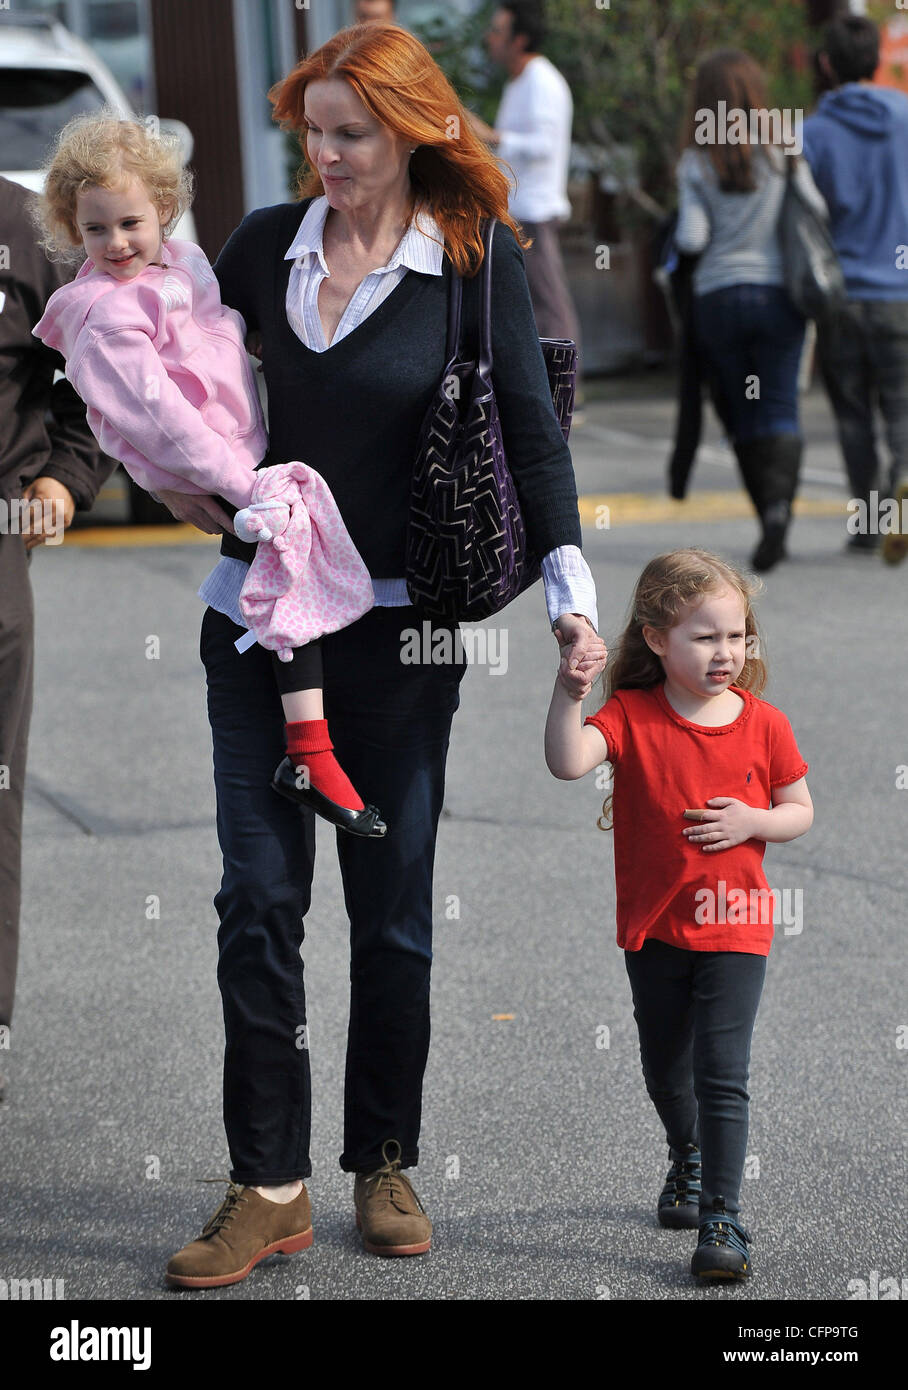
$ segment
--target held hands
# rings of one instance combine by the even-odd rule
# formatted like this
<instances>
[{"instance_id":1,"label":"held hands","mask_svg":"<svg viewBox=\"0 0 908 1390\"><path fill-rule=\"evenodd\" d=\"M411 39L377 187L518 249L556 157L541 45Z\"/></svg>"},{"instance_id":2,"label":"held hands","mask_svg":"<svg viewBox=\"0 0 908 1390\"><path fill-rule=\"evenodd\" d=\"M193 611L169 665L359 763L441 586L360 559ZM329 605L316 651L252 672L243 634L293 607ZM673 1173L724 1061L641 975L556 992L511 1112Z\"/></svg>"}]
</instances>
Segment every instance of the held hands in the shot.
<instances>
[{"instance_id":1,"label":"held hands","mask_svg":"<svg viewBox=\"0 0 908 1390\"><path fill-rule=\"evenodd\" d=\"M701 820L696 824L685 828L682 833L691 843L698 844L702 850L707 852L728 849L757 836L759 809L732 797L715 797L708 800Z\"/></svg>"},{"instance_id":2,"label":"held hands","mask_svg":"<svg viewBox=\"0 0 908 1390\"><path fill-rule=\"evenodd\" d=\"M561 661L558 673L558 682L576 701L581 701L589 694L595 679L600 675L606 664L607 652L605 644L586 617L568 613L561 615L557 620L554 632L561 651Z\"/></svg>"}]
</instances>

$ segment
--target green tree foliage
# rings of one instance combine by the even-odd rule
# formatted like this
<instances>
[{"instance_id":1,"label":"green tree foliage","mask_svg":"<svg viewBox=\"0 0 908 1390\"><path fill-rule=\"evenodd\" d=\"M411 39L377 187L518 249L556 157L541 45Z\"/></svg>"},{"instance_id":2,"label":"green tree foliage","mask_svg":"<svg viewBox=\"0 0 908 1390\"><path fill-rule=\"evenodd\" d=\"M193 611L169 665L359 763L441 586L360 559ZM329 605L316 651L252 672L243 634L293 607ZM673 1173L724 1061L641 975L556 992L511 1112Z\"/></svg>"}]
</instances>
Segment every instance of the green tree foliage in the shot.
<instances>
[{"instance_id":1,"label":"green tree foliage","mask_svg":"<svg viewBox=\"0 0 908 1390\"><path fill-rule=\"evenodd\" d=\"M799 0L612 0L607 8L598 8L595 0L547 0L550 31L544 50L570 83L575 103L574 140L608 150L618 144L633 149L642 190L664 208L673 202L674 171L689 90L700 58L716 48L733 47L745 50L763 66L769 78L771 104L810 110L813 100L811 57L813 39L806 26L806 6Z\"/></svg>"},{"instance_id":2,"label":"green tree foliage","mask_svg":"<svg viewBox=\"0 0 908 1390\"><path fill-rule=\"evenodd\" d=\"M674 203L674 168L689 88L699 60L716 47L739 47L750 53L768 71L771 104L809 110L813 102L811 55L816 38L808 33L804 0L609 0L562 0L546 0L549 33L542 49L569 81L574 99L574 139L615 170L621 183L630 175L618 151L630 151L639 186L633 201L654 217ZM468 18L432 8L413 25L466 103L491 123L504 79L485 54L481 38L496 7L495 0L484 0Z\"/></svg>"}]
</instances>

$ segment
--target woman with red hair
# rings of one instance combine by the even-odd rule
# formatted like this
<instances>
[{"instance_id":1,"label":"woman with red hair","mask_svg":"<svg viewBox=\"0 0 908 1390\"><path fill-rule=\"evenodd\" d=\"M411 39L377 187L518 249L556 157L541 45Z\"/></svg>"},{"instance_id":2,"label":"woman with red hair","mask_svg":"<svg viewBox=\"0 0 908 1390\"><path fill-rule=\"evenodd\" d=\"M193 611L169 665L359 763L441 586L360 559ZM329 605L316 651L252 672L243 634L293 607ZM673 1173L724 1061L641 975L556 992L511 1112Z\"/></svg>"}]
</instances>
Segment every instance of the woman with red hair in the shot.
<instances>
[{"instance_id":1,"label":"woman with red hair","mask_svg":"<svg viewBox=\"0 0 908 1390\"><path fill-rule=\"evenodd\" d=\"M580 525L570 456L554 412L525 277L519 230L507 214L507 180L473 130L458 97L424 47L401 27L375 23L347 28L302 62L271 94L276 119L299 136L305 155L297 202L254 211L232 234L215 266L224 302L240 312L260 345L269 409L269 464L302 457L325 478L373 581L375 605L362 619L323 641L324 685L336 748L357 788L382 807L389 829L382 840L339 835L337 846L351 931L351 994L341 1168L354 1174L355 1215L367 1250L382 1255L418 1255L431 1247L431 1223L403 1171L417 1163L423 1075L428 1052L433 860L450 729L465 667L459 642L446 639L458 656L451 664L405 664L401 659L406 630L420 625L405 586L405 548L412 470L422 420L444 372L448 291L453 267L464 276L464 319L468 343L476 339L482 218L497 217L492 246L493 375L500 417L532 549L542 558L548 612L562 644L562 680L580 699L602 662L592 579L580 553ZM268 784L283 730L267 652L235 650L243 626L236 602L253 549L235 540L229 518L217 501L165 495L175 514L211 532L223 530L222 559L200 592L209 604L202 628L224 874L215 903L220 918L218 975L225 1017L224 1116L232 1165L227 1196L200 1236L170 1260L166 1282L188 1288L237 1283L265 1254L302 1250L313 1240L309 1200L310 1081L301 945L313 871L313 815L274 795Z\"/></svg>"}]
</instances>

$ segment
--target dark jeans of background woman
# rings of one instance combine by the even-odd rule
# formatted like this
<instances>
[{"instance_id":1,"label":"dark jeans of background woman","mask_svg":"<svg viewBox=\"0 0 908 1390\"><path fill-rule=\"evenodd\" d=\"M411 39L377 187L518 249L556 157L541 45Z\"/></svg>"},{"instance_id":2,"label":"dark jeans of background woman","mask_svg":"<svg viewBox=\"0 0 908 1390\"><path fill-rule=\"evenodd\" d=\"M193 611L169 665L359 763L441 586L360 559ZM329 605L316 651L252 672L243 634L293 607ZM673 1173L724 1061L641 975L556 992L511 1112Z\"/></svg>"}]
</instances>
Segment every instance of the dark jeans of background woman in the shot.
<instances>
[{"instance_id":1,"label":"dark jeans of background woman","mask_svg":"<svg viewBox=\"0 0 908 1390\"><path fill-rule=\"evenodd\" d=\"M404 1167L417 1163L423 1075L428 1052L433 863L449 736L465 663L402 663L402 630L421 627L410 608L374 608L349 627L322 639L325 704L337 757L365 799L377 803L390 829L384 838L372 839L336 832L351 944L351 1001L347 1051L342 1169L367 1173L381 1166L383 1141L397 1139ZM313 814L276 794L269 782L284 753L283 716L269 653L258 645L239 655L233 643L243 630L209 607L202 623L201 656L206 668L223 877L215 903L220 918L218 976L225 1022L224 1115L234 1183L271 1186L310 1175L310 1074L301 948L316 851Z\"/></svg>"},{"instance_id":2,"label":"dark jeans of background woman","mask_svg":"<svg viewBox=\"0 0 908 1390\"><path fill-rule=\"evenodd\" d=\"M711 1213L713 1198L722 1195L729 1215L737 1215L748 1137L748 1074L752 1033L765 977L766 957L753 954L686 950L649 938L638 952L624 952L639 1034L642 1065L647 1090L663 1123L669 1147L679 1149L696 1142L702 1150L701 1220Z\"/></svg>"},{"instance_id":3,"label":"dark jeans of background woman","mask_svg":"<svg viewBox=\"0 0 908 1390\"><path fill-rule=\"evenodd\" d=\"M785 542L798 485L802 447L798 418L797 381L806 324L782 287L741 283L694 298L694 329L726 402L728 425L741 474L761 524L761 538L750 560L757 571L769 570L786 555Z\"/></svg>"},{"instance_id":4,"label":"dark jeans of background woman","mask_svg":"<svg viewBox=\"0 0 908 1390\"><path fill-rule=\"evenodd\" d=\"M694 298L694 319L696 335L718 379L729 409L733 441L737 444L763 436L799 434L797 380L806 324L782 287L741 283Z\"/></svg>"}]
</instances>

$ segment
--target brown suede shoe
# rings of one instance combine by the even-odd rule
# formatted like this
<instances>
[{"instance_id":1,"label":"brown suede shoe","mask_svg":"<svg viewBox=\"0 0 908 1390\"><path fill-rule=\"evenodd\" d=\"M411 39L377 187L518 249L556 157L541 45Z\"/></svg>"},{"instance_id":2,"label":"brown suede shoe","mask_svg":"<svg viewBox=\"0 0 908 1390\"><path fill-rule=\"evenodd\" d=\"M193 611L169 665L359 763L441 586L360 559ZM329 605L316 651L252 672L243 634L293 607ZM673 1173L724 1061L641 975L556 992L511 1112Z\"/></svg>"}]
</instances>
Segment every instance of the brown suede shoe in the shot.
<instances>
[{"instance_id":1,"label":"brown suede shoe","mask_svg":"<svg viewBox=\"0 0 908 1390\"><path fill-rule=\"evenodd\" d=\"M383 1256L404 1256L421 1254L430 1250L432 1225L410 1183L401 1171L400 1161L401 1149L397 1140L388 1140L381 1146L385 1165L369 1174L356 1173L354 1188L357 1227L361 1231L365 1249L371 1253ZM388 1157L395 1148L397 1157Z\"/></svg>"},{"instance_id":2,"label":"brown suede shoe","mask_svg":"<svg viewBox=\"0 0 908 1390\"><path fill-rule=\"evenodd\" d=\"M206 1288L232 1284L244 1280L259 1261L274 1253L290 1254L307 1248L313 1243L310 1200L304 1184L299 1195L287 1204L272 1202L247 1186L240 1186L228 1181L228 1193L219 1208L203 1229L201 1236L176 1253L168 1263L165 1281L171 1287Z\"/></svg>"}]
</instances>

